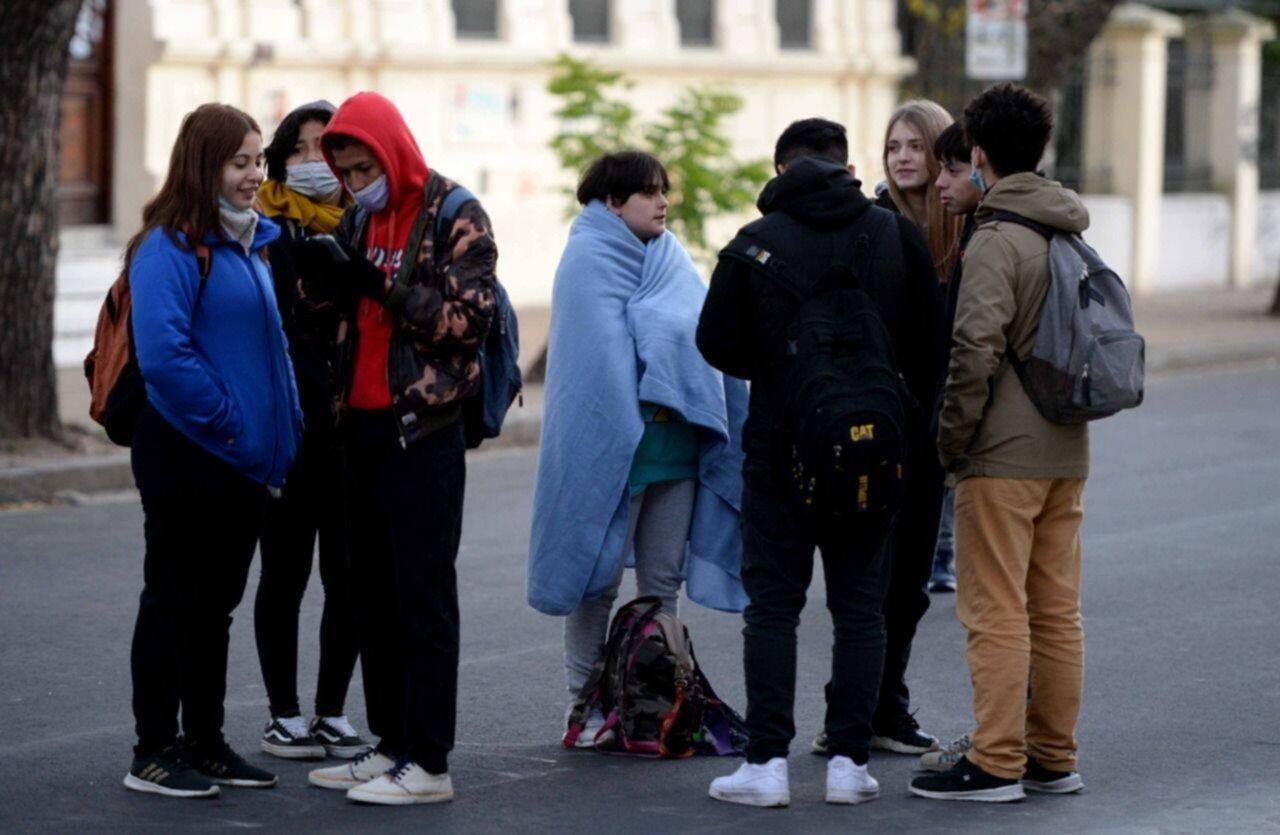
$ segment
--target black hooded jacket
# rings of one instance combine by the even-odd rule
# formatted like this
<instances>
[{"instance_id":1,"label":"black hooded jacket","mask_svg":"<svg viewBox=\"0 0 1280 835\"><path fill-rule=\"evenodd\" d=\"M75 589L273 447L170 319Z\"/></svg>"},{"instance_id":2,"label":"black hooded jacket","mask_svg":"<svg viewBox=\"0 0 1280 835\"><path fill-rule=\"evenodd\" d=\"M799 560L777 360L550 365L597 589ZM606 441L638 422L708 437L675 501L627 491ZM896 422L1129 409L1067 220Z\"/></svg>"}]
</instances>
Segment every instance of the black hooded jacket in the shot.
<instances>
[{"instance_id":1,"label":"black hooded jacket","mask_svg":"<svg viewBox=\"0 0 1280 835\"><path fill-rule=\"evenodd\" d=\"M867 288L894 343L900 373L919 404L932 404L943 373L944 348L941 294L927 246L914 224L874 206L861 190L861 183L842 165L818 158L801 157L765 186L756 205L765 216L741 229L739 234L767 249L786 266L787 274L802 281L807 276L816 281L849 245L849 230L867 211L886 214L872 248ZM697 346L708 362L725 373L751 381L750 407L743 437L746 482L756 489L773 489L773 437L783 416L776 411L785 400L784 376L777 361L785 355L785 332L798 307L794 297L763 271L722 252L713 276L697 330Z\"/></svg>"}]
</instances>

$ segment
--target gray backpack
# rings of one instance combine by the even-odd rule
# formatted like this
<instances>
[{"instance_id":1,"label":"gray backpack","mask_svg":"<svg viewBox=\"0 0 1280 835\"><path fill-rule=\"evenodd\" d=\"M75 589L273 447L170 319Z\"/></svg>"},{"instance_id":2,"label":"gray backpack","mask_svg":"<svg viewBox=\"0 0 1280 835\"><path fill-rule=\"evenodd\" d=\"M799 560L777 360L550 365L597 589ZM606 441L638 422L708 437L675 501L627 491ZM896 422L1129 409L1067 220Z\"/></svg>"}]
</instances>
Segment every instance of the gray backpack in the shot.
<instances>
[{"instance_id":1,"label":"gray backpack","mask_svg":"<svg viewBox=\"0 0 1280 835\"><path fill-rule=\"evenodd\" d=\"M1105 417L1143 403L1145 340L1135 330L1130 297L1121 279L1080 236L1054 229L1011 212L996 211L993 218L1029 227L1048 239L1050 284L1030 355L1019 359L1011 350L1008 356L1033 404L1048 421L1064 424L1076 424Z\"/></svg>"}]
</instances>

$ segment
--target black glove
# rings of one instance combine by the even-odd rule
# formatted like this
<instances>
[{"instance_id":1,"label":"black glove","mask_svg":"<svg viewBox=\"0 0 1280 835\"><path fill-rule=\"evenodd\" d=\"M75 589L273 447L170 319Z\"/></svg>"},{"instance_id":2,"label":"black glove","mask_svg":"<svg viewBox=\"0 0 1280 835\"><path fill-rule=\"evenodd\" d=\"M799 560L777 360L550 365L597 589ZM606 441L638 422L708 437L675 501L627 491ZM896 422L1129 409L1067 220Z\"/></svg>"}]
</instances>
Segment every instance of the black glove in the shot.
<instances>
[{"instance_id":1,"label":"black glove","mask_svg":"<svg viewBox=\"0 0 1280 835\"><path fill-rule=\"evenodd\" d=\"M292 246L295 265L302 278L303 289L308 297L318 302L329 301L344 301L359 295L381 301L389 294L385 274L354 248L345 242L333 239L323 240L312 237L295 242ZM341 256L332 247L336 242Z\"/></svg>"},{"instance_id":2,"label":"black glove","mask_svg":"<svg viewBox=\"0 0 1280 835\"><path fill-rule=\"evenodd\" d=\"M379 301L384 300L389 294L390 289L385 272L373 264L361 253L345 241L338 242L347 256L347 262L337 264L339 271L339 280L345 283L355 294Z\"/></svg>"}]
</instances>

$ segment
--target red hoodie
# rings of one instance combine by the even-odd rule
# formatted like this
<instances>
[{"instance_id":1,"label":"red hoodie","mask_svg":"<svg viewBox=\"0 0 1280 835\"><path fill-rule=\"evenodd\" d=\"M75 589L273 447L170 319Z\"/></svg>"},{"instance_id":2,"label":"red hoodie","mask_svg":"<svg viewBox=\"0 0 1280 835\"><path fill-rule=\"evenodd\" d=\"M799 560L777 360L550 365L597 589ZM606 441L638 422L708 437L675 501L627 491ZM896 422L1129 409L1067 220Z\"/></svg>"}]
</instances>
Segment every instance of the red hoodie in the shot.
<instances>
[{"instance_id":1,"label":"red hoodie","mask_svg":"<svg viewBox=\"0 0 1280 835\"><path fill-rule=\"evenodd\" d=\"M386 207L369 218L365 242L368 259L392 276L398 268L412 227L423 203L423 190L431 172L402 115L392 102L376 92L360 92L347 99L334 114L324 133L348 136L368 146L387 178L389 194ZM367 298L360 298L356 318L357 337L349 402L352 408L367 410L388 409L392 404L387 369L387 360L393 324L392 315L379 303ZM326 148L324 155L330 167L334 166L332 155Z\"/></svg>"}]
</instances>

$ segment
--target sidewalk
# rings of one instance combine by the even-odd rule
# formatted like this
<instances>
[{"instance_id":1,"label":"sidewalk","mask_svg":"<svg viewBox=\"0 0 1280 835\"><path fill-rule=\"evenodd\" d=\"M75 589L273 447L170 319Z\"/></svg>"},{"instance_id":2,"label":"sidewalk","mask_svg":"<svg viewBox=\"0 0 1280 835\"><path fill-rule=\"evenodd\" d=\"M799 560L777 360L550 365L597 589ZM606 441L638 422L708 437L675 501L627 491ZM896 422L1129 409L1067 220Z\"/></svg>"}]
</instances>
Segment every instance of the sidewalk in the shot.
<instances>
[{"instance_id":1,"label":"sidewalk","mask_svg":"<svg viewBox=\"0 0 1280 835\"><path fill-rule=\"evenodd\" d=\"M1138 329L1146 338L1148 375L1227 364L1262 361L1280 362L1280 318L1265 315L1275 288L1269 286L1242 291L1185 291L1135 299L1134 305ZM59 404L64 423L72 427L77 449L63 449L49 443L0 450L0 505L55 500L82 501L87 493L133 488L128 451L111 446L87 418L88 391L81 370L73 367L59 370ZM517 403L509 413L502 437L486 443L479 454L496 449L535 446L540 435L543 391L540 383L527 385L521 405ZM544 347L549 317L544 307L520 312L523 365L532 363Z\"/></svg>"}]
</instances>

